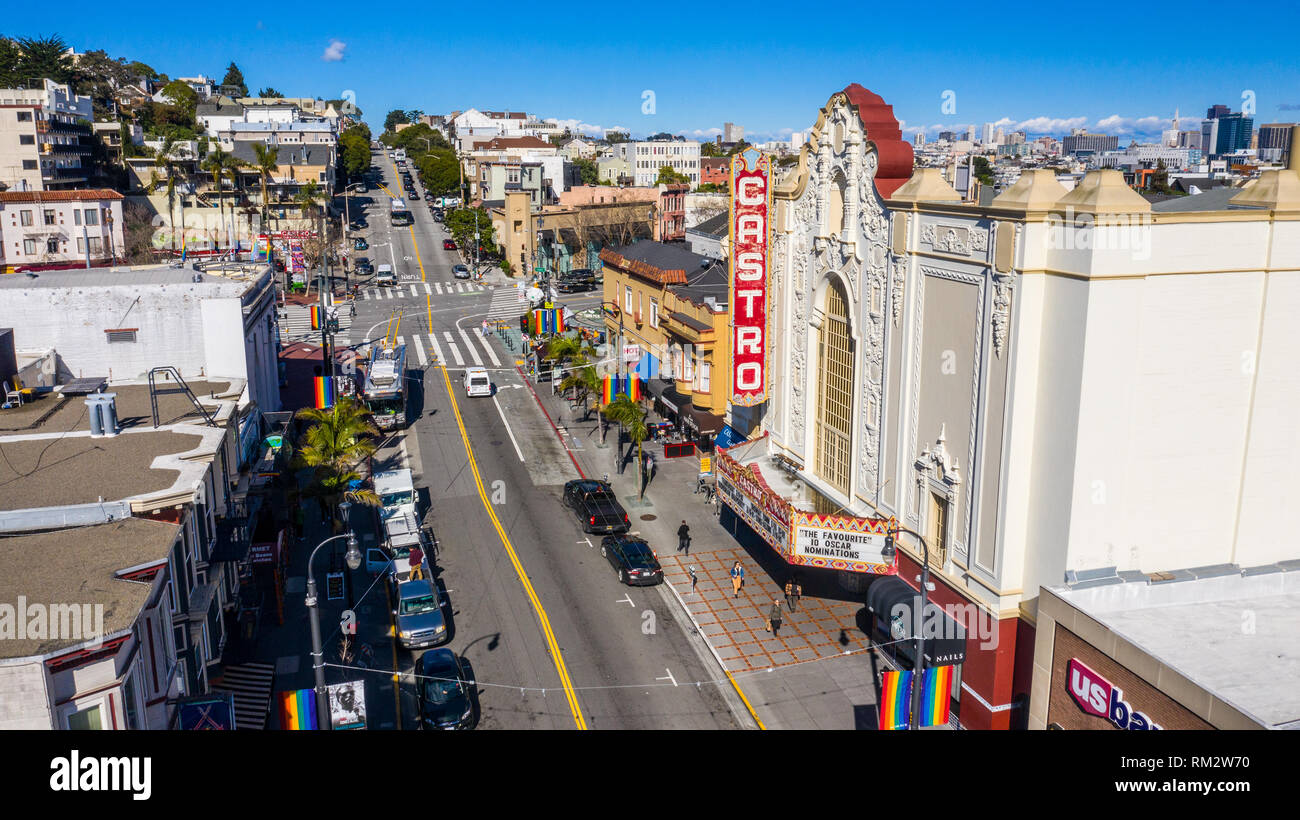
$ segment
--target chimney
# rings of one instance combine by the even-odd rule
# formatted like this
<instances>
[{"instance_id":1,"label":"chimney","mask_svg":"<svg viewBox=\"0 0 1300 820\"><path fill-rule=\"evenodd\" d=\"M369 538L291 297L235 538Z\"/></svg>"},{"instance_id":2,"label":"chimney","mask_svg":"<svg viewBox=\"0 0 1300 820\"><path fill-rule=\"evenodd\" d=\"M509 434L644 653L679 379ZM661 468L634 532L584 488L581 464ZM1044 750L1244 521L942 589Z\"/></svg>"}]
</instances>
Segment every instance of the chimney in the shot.
<instances>
[{"instance_id":1,"label":"chimney","mask_svg":"<svg viewBox=\"0 0 1300 820\"><path fill-rule=\"evenodd\" d=\"M119 431L117 420L115 400L115 393L96 393L87 396L85 400L89 412L92 437L110 437L118 435Z\"/></svg>"}]
</instances>

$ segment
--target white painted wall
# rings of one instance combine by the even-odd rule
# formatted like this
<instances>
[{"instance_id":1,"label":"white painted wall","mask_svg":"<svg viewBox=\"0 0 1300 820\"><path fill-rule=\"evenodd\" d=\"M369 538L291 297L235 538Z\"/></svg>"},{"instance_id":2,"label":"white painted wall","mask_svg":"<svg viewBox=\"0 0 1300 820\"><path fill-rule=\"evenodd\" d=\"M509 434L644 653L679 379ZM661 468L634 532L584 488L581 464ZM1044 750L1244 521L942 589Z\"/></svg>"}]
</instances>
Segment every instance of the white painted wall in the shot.
<instances>
[{"instance_id":1,"label":"white painted wall","mask_svg":"<svg viewBox=\"0 0 1300 820\"><path fill-rule=\"evenodd\" d=\"M43 664L38 660L14 665L0 664L0 731L11 730L47 730L53 728Z\"/></svg>"}]
</instances>

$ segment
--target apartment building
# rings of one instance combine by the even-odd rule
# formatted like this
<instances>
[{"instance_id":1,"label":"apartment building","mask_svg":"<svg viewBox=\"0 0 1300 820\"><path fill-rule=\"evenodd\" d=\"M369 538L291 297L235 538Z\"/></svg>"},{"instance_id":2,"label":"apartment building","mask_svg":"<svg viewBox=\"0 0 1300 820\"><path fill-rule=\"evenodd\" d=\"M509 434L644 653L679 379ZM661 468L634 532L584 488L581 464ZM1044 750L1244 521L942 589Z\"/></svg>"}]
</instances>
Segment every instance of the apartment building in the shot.
<instances>
[{"instance_id":1,"label":"apartment building","mask_svg":"<svg viewBox=\"0 0 1300 820\"><path fill-rule=\"evenodd\" d=\"M122 208L124 197L113 190L76 190L72 191L0 191L0 270L6 273L113 264L125 255Z\"/></svg>"},{"instance_id":2,"label":"apartment building","mask_svg":"<svg viewBox=\"0 0 1300 820\"><path fill-rule=\"evenodd\" d=\"M0 89L0 182L10 191L42 191L74 188L85 184L90 176L89 157L92 151L92 102L89 96L75 94L70 87L47 79L36 89Z\"/></svg>"},{"instance_id":3,"label":"apartment building","mask_svg":"<svg viewBox=\"0 0 1300 820\"><path fill-rule=\"evenodd\" d=\"M634 185L639 187L656 185L660 169L665 166L687 176L691 187L700 185L700 143L682 138L620 143L615 146L615 155L629 163Z\"/></svg>"}]
</instances>

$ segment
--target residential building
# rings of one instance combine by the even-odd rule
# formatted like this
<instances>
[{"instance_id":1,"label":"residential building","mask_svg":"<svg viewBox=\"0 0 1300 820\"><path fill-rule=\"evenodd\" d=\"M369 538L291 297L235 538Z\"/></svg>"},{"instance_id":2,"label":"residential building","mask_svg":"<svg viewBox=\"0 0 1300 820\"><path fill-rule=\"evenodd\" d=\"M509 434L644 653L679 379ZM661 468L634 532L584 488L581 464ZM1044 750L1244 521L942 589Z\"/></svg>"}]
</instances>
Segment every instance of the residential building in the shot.
<instances>
[{"instance_id":1,"label":"residential building","mask_svg":"<svg viewBox=\"0 0 1300 820\"><path fill-rule=\"evenodd\" d=\"M691 187L700 185L700 143L680 138L655 140L620 143L615 146L615 155L628 162L633 176L633 185L641 187L657 184L660 169L665 166L687 176Z\"/></svg>"},{"instance_id":2,"label":"residential building","mask_svg":"<svg viewBox=\"0 0 1300 820\"><path fill-rule=\"evenodd\" d=\"M729 392L730 344L728 313L728 275L726 263L696 254L682 245L648 241L601 251L606 338L614 340L624 372L635 372L645 386L645 393L654 398L661 413L691 437L707 446L724 425ZM622 357L625 346L639 349L635 357Z\"/></svg>"},{"instance_id":3,"label":"residential building","mask_svg":"<svg viewBox=\"0 0 1300 820\"><path fill-rule=\"evenodd\" d=\"M672 242L685 240L686 221L685 200L691 186L684 183L676 184L661 184L657 186L658 192L655 239L661 242Z\"/></svg>"},{"instance_id":4,"label":"residential building","mask_svg":"<svg viewBox=\"0 0 1300 820\"><path fill-rule=\"evenodd\" d=\"M275 202L291 202L297 191L309 181L316 181L328 197L332 196L336 183L337 147L329 144L277 145L277 166L272 175L272 183L267 190ZM234 157L247 165L241 176L245 195L260 199L260 177L252 169L256 167L255 141L241 141L232 142L230 150Z\"/></svg>"},{"instance_id":5,"label":"residential building","mask_svg":"<svg viewBox=\"0 0 1300 820\"><path fill-rule=\"evenodd\" d=\"M51 270L61 268L111 265L126 256L123 234L122 194L111 190L72 190L37 192L9 191L0 192L0 268L4 273Z\"/></svg>"},{"instance_id":6,"label":"residential building","mask_svg":"<svg viewBox=\"0 0 1300 820\"><path fill-rule=\"evenodd\" d=\"M725 191L729 186L731 157L701 157L699 161L700 165L700 185L709 184L717 185Z\"/></svg>"},{"instance_id":7,"label":"residential building","mask_svg":"<svg viewBox=\"0 0 1300 820\"><path fill-rule=\"evenodd\" d=\"M232 124L238 122L245 122L245 107L226 96L220 96L199 104L196 109L196 119L203 127L206 134L212 137L217 137L222 133L230 130Z\"/></svg>"},{"instance_id":8,"label":"residential building","mask_svg":"<svg viewBox=\"0 0 1300 820\"><path fill-rule=\"evenodd\" d=\"M935 168L916 169L885 101L856 85L833 95L822 110L798 165L775 183L770 275L769 400L757 411L765 437L743 445L775 492L788 499L792 516L835 513L879 529L892 519L902 526L896 566L864 560L833 567L795 542L753 531L786 563L865 593L869 609L897 599L910 609L921 562L929 560L936 617L953 640L927 641L928 665L953 665L952 714L964 727L999 728L1030 725L1030 693L1041 681L1042 634L1077 621L1043 605L1043 588L1116 574L1127 583L1105 597L1126 606L1154 600L1135 586L1179 571L1204 576L1212 565L1236 564L1238 575L1300 558L1293 542L1272 535L1300 528L1300 509L1286 500L1287 459L1275 444L1295 437L1292 407L1300 394L1300 379L1288 364L1299 292L1286 285L1300 261L1300 168L1267 171L1245 189L1224 188L1151 204L1129 188L1118 170L1092 170L1069 192L1045 169L1028 170L988 205L965 203ZM870 625L887 665L910 669L914 644L894 636L887 604ZM775 454L794 466L798 487L770 464Z\"/></svg>"},{"instance_id":9,"label":"residential building","mask_svg":"<svg viewBox=\"0 0 1300 820\"><path fill-rule=\"evenodd\" d=\"M632 185L634 180L631 163L627 160L616 156L598 158L597 163L599 180L617 186L623 186Z\"/></svg>"},{"instance_id":10,"label":"residential building","mask_svg":"<svg viewBox=\"0 0 1300 820\"><path fill-rule=\"evenodd\" d=\"M129 144L136 147L142 146L144 141L143 128L137 124L114 121L93 122L93 132L107 150L107 154L111 163L125 167L125 147L123 141L124 134Z\"/></svg>"},{"instance_id":11,"label":"residential building","mask_svg":"<svg viewBox=\"0 0 1300 820\"><path fill-rule=\"evenodd\" d=\"M218 134L220 144L224 150L231 150L237 142L261 142L269 145L286 146L313 145L332 146L337 145L337 132L333 123L326 121L296 121L285 123L276 121L254 122L235 121L227 129Z\"/></svg>"},{"instance_id":12,"label":"residential building","mask_svg":"<svg viewBox=\"0 0 1300 820\"><path fill-rule=\"evenodd\" d=\"M561 143L560 148L561 153L571 162L580 159L590 159L595 157L596 151L596 146L594 142L580 137L573 137Z\"/></svg>"},{"instance_id":13,"label":"residential building","mask_svg":"<svg viewBox=\"0 0 1300 820\"><path fill-rule=\"evenodd\" d=\"M506 191L520 191L528 193L531 207L536 208L548 203L550 186L543 183L543 165L539 162L503 161L504 162L482 162L478 164L478 181L474 195L483 201L499 205L504 203Z\"/></svg>"},{"instance_id":14,"label":"residential building","mask_svg":"<svg viewBox=\"0 0 1300 820\"><path fill-rule=\"evenodd\" d=\"M85 185L90 177L92 102L89 96L75 94L69 86L46 79L35 89L0 89L0 181L7 190L30 191L61 190Z\"/></svg>"},{"instance_id":15,"label":"residential building","mask_svg":"<svg viewBox=\"0 0 1300 820\"><path fill-rule=\"evenodd\" d=\"M526 192L507 191L503 205L489 207L496 236L505 257L516 270L526 271L539 266L555 272L566 272L574 268L595 268L598 263L598 255L603 248L651 238L655 232L658 192L656 188L620 189L601 186L578 186L562 195L568 201L534 210Z\"/></svg>"}]
</instances>

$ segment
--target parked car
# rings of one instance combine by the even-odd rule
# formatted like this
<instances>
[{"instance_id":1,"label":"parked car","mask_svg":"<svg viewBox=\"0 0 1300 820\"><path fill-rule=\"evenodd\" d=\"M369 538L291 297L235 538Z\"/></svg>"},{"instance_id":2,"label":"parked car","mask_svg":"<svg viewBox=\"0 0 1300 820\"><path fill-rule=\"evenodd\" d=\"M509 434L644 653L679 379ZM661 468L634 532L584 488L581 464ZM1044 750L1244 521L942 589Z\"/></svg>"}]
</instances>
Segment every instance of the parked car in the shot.
<instances>
[{"instance_id":1,"label":"parked car","mask_svg":"<svg viewBox=\"0 0 1300 820\"><path fill-rule=\"evenodd\" d=\"M368 258L360 257L356 259L354 266L354 272L358 275L371 275L374 271L373 265Z\"/></svg>"},{"instance_id":2,"label":"parked car","mask_svg":"<svg viewBox=\"0 0 1300 820\"><path fill-rule=\"evenodd\" d=\"M464 372L463 379L466 395L470 397L492 395L492 388L489 375L486 369L482 367L468 367Z\"/></svg>"},{"instance_id":3,"label":"parked car","mask_svg":"<svg viewBox=\"0 0 1300 820\"><path fill-rule=\"evenodd\" d=\"M399 641L404 648L413 649L436 645L447 641L449 637L443 612L443 603L436 583L428 579L407 580L397 585L397 608L393 611L396 621L396 628Z\"/></svg>"},{"instance_id":4,"label":"parked car","mask_svg":"<svg viewBox=\"0 0 1300 820\"><path fill-rule=\"evenodd\" d=\"M467 266L462 264L453 265L453 276L457 279L471 279L471 274Z\"/></svg>"},{"instance_id":5,"label":"parked car","mask_svg":"<svg viewBox=\"0 0 1300 820\"><path fill-rule=\"evenodd\" d=\"M444 250L456 250L457 246L454 240L448 238L444 239L442 244Z\"/></svg>"},{"instance_id":6,"label":"parked car","mask_svg":"<svg viewBox=\"0 0 1300 820\"><path fill-rule=\"evenodd\" d=\"M368 250L369 246L367 241L363 238L357 238L354 242L353 246L354 250L361 251Z\"/></svg>"},{"instance_id":7,"label":"parked car","mask_svg":"<svg viewBox=\"0 0 1300 820\"><path fill-rule=\"evenodd\" d=\"M441 648L426 652L416 661L415 674L417 681L418 704L421 728L449 730L468 729L472 726L474 709L464 668L460 660L451 649Z\"/></svg>"},{"instance_id":8,"label":"parked car","mask_svg":"<svg viewBox=\"0 0 1300 820\"><path fill-rule=\"evenodd\" d=\"M556 280L555 287L558 292L563 293L581 292L595 289L595 279L589 270L577 269L561 275Z\"/></svg>"},{"instance_id":9,"label":"parked car","mask_svg":"<svg viewBox=\"0 0 1300 820\"><path fill-rule=\"evenodd\" d=\"M601 481L586 479L579 479L566 482L563 497L564 504L570 507L578 518L584 532L624 533L631 527L627 514L617 500L609 484Z\"/></svg>"},{"instance_id":10,"label":"parked car","mask_svg":"<svg viewBox=\"0 0 1300 820\"><path fill-rule=\"evenodd\" d=\"M424 200L432 202L435 198L432 193L426 190L424 196Z\"/></svg>"},{"instance_id":11,"label":"parked car","mask_svg":"<svg viewBox=\"0 0 1300 820\"><path fill-rule=\"evenodd\" d=\"M620 582L629 585L655 585L663 582L663 571L655 553L648 543L641 538L623 535L625 536L606 536L601 543L601 555L607 559L617 572Z\"/></svg>"}]
</instances>

